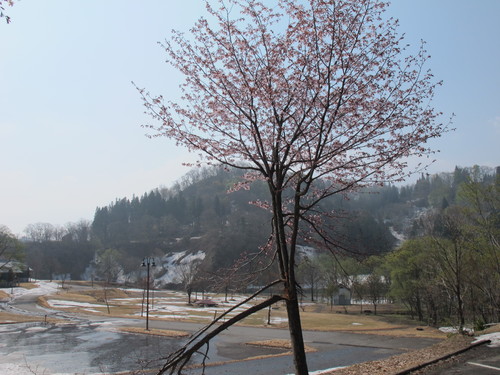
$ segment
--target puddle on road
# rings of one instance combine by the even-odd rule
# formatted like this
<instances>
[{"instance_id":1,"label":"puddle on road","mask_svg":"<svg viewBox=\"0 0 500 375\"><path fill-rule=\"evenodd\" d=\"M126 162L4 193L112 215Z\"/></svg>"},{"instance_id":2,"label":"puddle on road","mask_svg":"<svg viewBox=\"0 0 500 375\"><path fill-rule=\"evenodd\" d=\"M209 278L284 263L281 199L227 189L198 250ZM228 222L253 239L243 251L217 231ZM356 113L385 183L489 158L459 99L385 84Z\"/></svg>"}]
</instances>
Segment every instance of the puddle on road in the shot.
<instances>
[{"instance_id":1,"label":"puddle on road","mask_svg":"<svg viewBox=\"0 0 500 375\"><path fill-rule=\"evenodd\" d=\"M181 345L182 341L177 338L120 333L104 329L98 325L38 326L23 324L15 324L1 327L2 343L0 347L0 364L17 363L20 367L29 364L30 369L43 368L45 373L55 374L62 373L96 373L135 370L160 366L158 359L175 350Z\"/></svg>"}]
</instances>

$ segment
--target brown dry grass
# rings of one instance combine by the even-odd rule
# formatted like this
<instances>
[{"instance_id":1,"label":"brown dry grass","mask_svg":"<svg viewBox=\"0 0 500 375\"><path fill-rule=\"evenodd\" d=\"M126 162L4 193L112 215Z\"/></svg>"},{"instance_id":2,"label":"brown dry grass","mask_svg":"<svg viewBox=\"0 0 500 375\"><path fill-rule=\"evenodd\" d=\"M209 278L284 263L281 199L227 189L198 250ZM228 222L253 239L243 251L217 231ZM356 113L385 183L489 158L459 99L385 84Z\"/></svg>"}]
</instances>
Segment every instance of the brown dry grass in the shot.
<instances>
[{"instance_id":1,"label":"brown dry grass","mask_svg":"<svg viewBox=\"0 0 500 375\"><path fill-rule=\"evenodd\" d=\"M416 337L446 339L446 334L433 327L418 325L407 319L395 319L393 315L371 315L361 314L358 306L338 306L330 313L330 309L318 304L314 306L307 306L301 313L302 325L305 330L332 331L339 331L354 332L405 337ZM286 312L282 306L272 310L271 316L274 317L286 318ZM257 315L254 319L253 323L262 322L264 318ZM286 322L273 325L271 326L283 328L287 326ZM244 320L245 324L253 325L251 320ZM385 309L386 313L392 313L392 309Z\"/></svg>"},{"instance_id":2,"label":"brown dry grass","mask_svg":"<svg viewBox=\"0 0 500 375\"><path fill-rule=\"evenodd\" d=\"M1 311L0 314L0 324L18 323L39 322L55 324L65 322L65 320L52 318L48 316L44 317L39 316L35 316L15 314L5 312Z\"/></svg>"},{"instance_id":3,"label":"brown dry grass","mask_svg":"<svg viewBox=\"0 0 500 375\"><path fill-rule=\"evenodd\" d=\"M104 302L105 300L105 296L109 299L123 298L127 298L131 295L126 290L115 288L110 288L105 290L102 288L98 289L94 289L88 290L81 292L81 294L89 296L93 298L97 301Z\"/></svg>"},{"instance_id":4,"label":"brown dry grass","mask_svg":"<svg viewBox=\"0 0 500 375\"><path fill-rule=\"evenodd\" d=\"M34 283L20 283L19 286L26 289L33 289L38 288L38 285Z\"/></svg>"},{"instance_id":5,"label":"brown dry grass","mask_svg":"<svg viewBox=\"0 0 500 375\"><path fill-rule=\"evenodd\" d=\"M133 314L138 310L135 306L124 304L118 304L111 301L115 298L127 298L129 295L126 291L115 288L106 289L106 294L109 306L109 315L108 312L108 308L105 297L104 298L105 293L103 289L96 289L80 291L66 290L60 290L55 294L48 296L43 296L38 298L38 304L44 307L53 309L48 302L48 300L56 300L69 301L92 304L97 306L92 307L91 310L79 306L59 308L58 309L69 312L82 313L96 315L104 315L116 317L128 317Z\"/></svg>"},{"instance_id":6,"label":"brown dry grass","mask_svg":"<svg viewBox=\"0 0 500 375\"><path fill-rule=\"evenodd\" d=\"M500 332L500 324L496 324L482 331L476 332L476 336L493 333L498 332Z\"/></svg>"},{"instance_id":7,"label":"brown dry grass","mask_svg":"<svg viewBox=\"0 0 500 375\"><path fill-rule=\"evenodd\" d=\"M189 336L189 333L184 331L169 330L159 329L150 329L146 331L144 328L132 327L121 327L119 330L123 332L138 334L144 334L160 336L175 337L184 337Z\"/></svg>"},{"instance_id":8,"label":"brown dry grass","mask_svg":"<svg viewBox=\"0 0 500 375\"><path fill-rule=\"evenodd\" d=\"M394 322L384 316L378 316L358 314L337 314L315 313L308 313L306 312L301 315L304 326L311 330L334 331L362 332L372 334L400 336L440 338L446 338L446 334L442 333L438 329L426 326L415 326L404 321Z\"/></svg>"},{"instance_id":9,"label":"brown dry grass","mask_svg":"<svg viewBox=\"0 0 500 375\"><path fill-rule=\"evenodd\" d=\"M63 289L59 290L56 294L49 296L54 299L69 300L79 302L85 302L92 303L105 302L105 296L108 300L119 298L126 298L130 296L130 293L122 289L114 288L108 288L105 290L102 288L98 288L94 289L88 289L76 291L72 289Z\"/></svg>"},{"instance_id":10,"label":"brown dry grass","mask_svg":"<svg viewBox=\"0 0 500 375\"><path fill-rule=\"evenodd\" d=\"M137 308L125 305L109 304L109 314L108 311L108 307L105 302L102 302L94 300L86 300L81 298L73 299L68 298L69 296L58 298L54 296L46 297L38 297L38 304L49 309L58 309L63 311L93 315L100 315L111 317L121 317L130 318L137 312ZM51 299L68 300L78 302L87 302L99 306L95 306L88 308L80 306L64 307L53 308L47 301Z\"/></svg>"},{"instance_id":11,"label":"brown dry grass","mask_svg":"<svg viewBox=\"0 0 500 375\"><path fill-rule=\"evenodd\" d=\"M447 335L434 328L425 326L418 326L407 319L395 319L400 307L393 305L381 305L378 310L380 315L368 315L360 312L371 307L366 305L362 308L356 305L331 307L323 304L304 304L301 313L302 323L304 330L335 331L344 331L406 337L420 337L445 339ZM91 308L97 311L89 311L82 307L60 308L65 311L121 317L137 316L141 309L140 302L142 298L141 293L115 288L110 288L105 291L110 305L110 315L106 307L103 288L87 289L78 292L72 288L68 290L60 290L57 294L50 296L50 299L68 300L95 304L100 306ZM187 321L199 323L206 323L221 313L213 310L201 308L195 312L188 315L178 314L174 317L149 317L153 320L166 320ZM271 311L272 323L269 327L282 328L287 328L286 309L282 304L276 304ZM267 326L268 309L265 309L243 320L240 324L248 326ZM177 295L177 299L171 301L171 306L185 306L185 301ZM155 298L164 298L176 295L168 292L156 292ZM50 307L47 303L48 297L41 297L39 303L46 307ZM154 315L163 315L160 311ZM136 300L128 300L133 297Z\"/></svg>"},{"instance_id":12,"label":"brown dry grass","mask_svg":"<svg viewBox=\"0 0 500 375\"><path fill-rule=\"evenodd\" d=\"M10 299L10 294L7 293L1 290L0 291L0 300L6 300Z\"/></svg>"}]
</instances>

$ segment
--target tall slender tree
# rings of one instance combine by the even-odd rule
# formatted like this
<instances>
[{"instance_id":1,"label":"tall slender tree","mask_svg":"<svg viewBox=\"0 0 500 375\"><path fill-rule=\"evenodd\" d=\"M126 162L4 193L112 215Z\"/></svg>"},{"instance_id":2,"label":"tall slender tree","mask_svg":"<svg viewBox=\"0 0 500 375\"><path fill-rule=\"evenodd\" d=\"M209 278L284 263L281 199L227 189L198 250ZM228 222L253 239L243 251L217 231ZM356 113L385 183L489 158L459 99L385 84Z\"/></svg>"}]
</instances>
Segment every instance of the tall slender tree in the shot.
<instances>
[{"instance_id":1,"label":"tall slender tree","mask_svg":"<svg viewBox=\"0 0 500 375\"><path fill-rule=\"evenodd\" d=\"M272 212L272 249L267 249L268 259L278 263L276 279L282 286L282 293L252 308L252 312L281 299L285 299L296 374L308 374L301 326L295 270L298 241L316 238L332 250L335 244L324 229L320 204L326 198L365 186L403 179L412 171L407 169L408 157L429 155L433 152L425 145L428 140L439 136L447 130L447 124L440 123L431 102L438 84L424 67L428 57L423 45L413 55L402 46L402 37L397 33L398 21L381 19L387 4L377 0L275 0L271 7L258 0L218 0L205 2L211 20L201 17L191 30L192 38L176 31L163 45L169 57L167 61L184 75L183 96L179 102L173 102L138 88L148 112L160 125L149 125L153 136L164 136L175 140L179 144L202 154L200 162L217 163L246 170L243 180L235 188L246 187L257 178L266 181L270 201L257 203ZM179 371L194 353L222 328L218 326L214 330L196 338L169 359L160 373ZM222 329L246 316L246 312L224 323Z\"/></svg>"}]
</instances>

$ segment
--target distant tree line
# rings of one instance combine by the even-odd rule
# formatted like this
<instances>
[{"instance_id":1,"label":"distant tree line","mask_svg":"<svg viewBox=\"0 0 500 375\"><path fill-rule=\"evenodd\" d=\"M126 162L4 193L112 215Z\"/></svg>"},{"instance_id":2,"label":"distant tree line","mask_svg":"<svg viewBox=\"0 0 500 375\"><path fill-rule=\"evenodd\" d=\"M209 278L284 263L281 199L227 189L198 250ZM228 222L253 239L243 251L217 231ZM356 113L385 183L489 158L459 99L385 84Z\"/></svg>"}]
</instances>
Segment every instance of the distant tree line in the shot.
<instances>
[{"instance_id":1,"label":"distant tree line","mask_svg":"<svg viewBox=\"0 0 500 375\"><path fill-rule=\"evenodd\" d=\"M386 256L386 266L391 279L390 296L406 304L411 312L420 320L424 320L434 325L448 321L463 329L466 322L473 322L479 327L486 323L500 320L500 173L489 174L477 167L469 170L456 169L452 178L447 181L437 176L429 180L431 189L428 196L432 207L414 223L413 236L395 251Z\"/></svg>"},{"instance_id":2,"label":"distant tree line","mask_svg":"<svg viewBox=\"0 0 500 375\"><path fill-rule=\"evenodd\" d=\"M487 323L500 321L500 170L476 167L469 168L456 168L454 172L430 176L422 175L415 185L402 188L384 187L377 196L360 194L350 201L350 207L368 207L379 214L381 219L395 224L395 216L390 214L400 209L406 217L398 225L406 235L396 248L386 253L360 257L353 254L339 254L334 259L326 253L303 257L298 267L299 281L303 287L304 297L312 301L325 300L333 304L333 297L342 285L349 288L352 298L358 302L370 304L376 313L378 304L388 302L400 303L416 319L434 326L445 324L457 326L462 330L466 325L481 329Z\"/></svg>"},{"instance_id":3,"label":"distant tree line","mask_svg":"<svg viewBox=\"0 0 500 375\"><path fill-rule=\"evenodd\" d=\"M70 277L73 279L80 279L93 257L98 246L92 237L90 221L82 220L75 223L69 223L65 226L55 226L49 223L37 223L28 225L25 230L24 245L27 263L34 271L33 277L41 279L51 279L54 277L62 279Z\"/></svg>"}]
</instances>

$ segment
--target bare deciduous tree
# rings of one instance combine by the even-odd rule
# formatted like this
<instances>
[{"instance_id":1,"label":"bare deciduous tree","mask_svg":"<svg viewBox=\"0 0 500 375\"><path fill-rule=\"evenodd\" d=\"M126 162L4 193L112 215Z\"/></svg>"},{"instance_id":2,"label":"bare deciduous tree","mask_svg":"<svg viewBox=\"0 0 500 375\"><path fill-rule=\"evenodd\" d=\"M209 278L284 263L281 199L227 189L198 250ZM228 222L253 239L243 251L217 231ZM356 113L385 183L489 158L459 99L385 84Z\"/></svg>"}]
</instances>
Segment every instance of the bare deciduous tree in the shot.
<instances>
[{"instance_id":1,"label":"bare deciduous tree","mask_svg":"<svg viewBox=\"0 0 500 375\"><path fill-rule=\"evenodd\" d=\"M177 269L179 273L178 280L182 285L184 289L188 296L188 304L191 304L191 296L193 291L194 283L198 275L200 262L199 260L194 260L187 263L183 263L178 266Z\"/></svg>"},{"instance_id":2,"label":"bare deciduous tree","mask_svg":"<svg viewBox=\"0 0 500 375\"><path fill-rule=\"evenodd\" d=\"M50 241L55 239L54 232L55 232L55 228L52 224L48 223L36 223L34 224L30 224L26 227L24 231L27 237L30 241L37 242L45 242Z\"/></svg>"}]
</instances>

